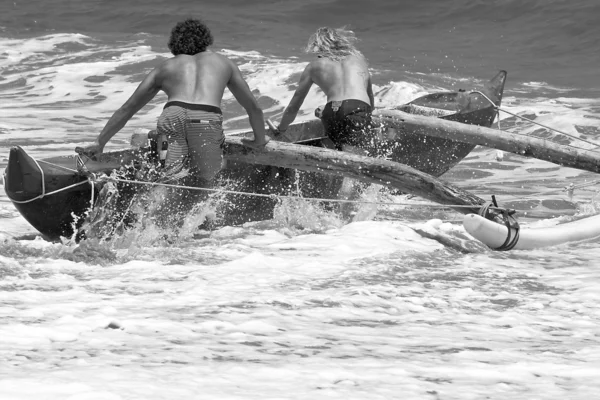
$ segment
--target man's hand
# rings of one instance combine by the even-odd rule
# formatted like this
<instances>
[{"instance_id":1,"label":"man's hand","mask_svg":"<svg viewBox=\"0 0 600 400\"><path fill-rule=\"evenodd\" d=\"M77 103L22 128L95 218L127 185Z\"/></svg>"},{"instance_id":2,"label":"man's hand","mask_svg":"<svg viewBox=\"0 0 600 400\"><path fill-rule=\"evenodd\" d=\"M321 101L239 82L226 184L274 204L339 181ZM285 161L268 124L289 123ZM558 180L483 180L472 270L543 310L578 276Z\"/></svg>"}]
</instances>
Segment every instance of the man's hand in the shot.
<instances>
[{"instance_id":1,"label":"man's hand","mask_svg":"<svg viewBox=\"0 0 600 400\"><path fill-rule=\"evenodd\" d=\"M246 138L242 138L241 141L244 146L251 148L255 150L264 150L266 145L270 140L270 138L266 137L265 138L264 142L257 142L255 139L251 140Z\"/></svg>"},{"instance_id":2,"label":"man's hand","mask_svg":"<svg viewBox=\"0 0 600 400\"><path fill-rule=\"evenodd\" d=\"M101 146L98 142L94 142L93 144L83 147L76 147L75 151L76 153L85 155L93 159L95 159L97 155L102 153L103 151L103 147L105 146Z\"/></svg>"}]
</instances>

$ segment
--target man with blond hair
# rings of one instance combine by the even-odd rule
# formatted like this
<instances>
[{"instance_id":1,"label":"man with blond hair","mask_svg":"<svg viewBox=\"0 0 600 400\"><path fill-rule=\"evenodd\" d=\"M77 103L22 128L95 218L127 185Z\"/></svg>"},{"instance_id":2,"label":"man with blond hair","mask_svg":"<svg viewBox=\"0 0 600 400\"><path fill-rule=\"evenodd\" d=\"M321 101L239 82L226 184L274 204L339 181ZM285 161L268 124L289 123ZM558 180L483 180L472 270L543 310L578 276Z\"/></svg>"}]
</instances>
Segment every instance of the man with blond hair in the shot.
<instances>
[{"instance_id":1,"label":"man with blond hair","mask_svg":"<svg viewBox=\"0 0 600 400\"><path fill-rule=\"evenodd\" d=\"M344 28L334 29L327 27L321 27L310 37L306 49L307 53L315 53L318 57L306 66L301 76L296 90L289 104L284 111L278 129L279 133L284 133L288 126L293 122L313 83L317 85L325 94L327 98L327 103L322 110L321 120L324 126L326 133L338 150L352 149L352 147L367 148L370 144L371 113L374 107L374 100L371 81L367 60L355 46L356 38L353 32Z\"/></svg>"}]
</instances>

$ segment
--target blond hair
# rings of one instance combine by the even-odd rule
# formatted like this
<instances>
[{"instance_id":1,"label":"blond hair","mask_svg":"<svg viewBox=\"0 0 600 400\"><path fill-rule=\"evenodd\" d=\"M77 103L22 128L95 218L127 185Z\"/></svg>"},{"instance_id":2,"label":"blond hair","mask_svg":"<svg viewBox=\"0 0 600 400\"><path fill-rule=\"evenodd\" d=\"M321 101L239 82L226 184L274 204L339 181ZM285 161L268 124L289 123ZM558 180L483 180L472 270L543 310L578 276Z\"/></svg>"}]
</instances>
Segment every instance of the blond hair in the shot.
<instances>
[{"instance_id":1,"label":"blond hair","mask_svg":"<svg viewBox=\"0 0 600 400\"><path fill-rule=\"evenodd\" d=\"M307 53L315 53L319 56L329 58L335 61L339 61L351 55L363 55L354 45L357 39L353 31L342 28L333 29L328 27L320 27L309 39L306 49Z\"/></svg>"}]
</instances>

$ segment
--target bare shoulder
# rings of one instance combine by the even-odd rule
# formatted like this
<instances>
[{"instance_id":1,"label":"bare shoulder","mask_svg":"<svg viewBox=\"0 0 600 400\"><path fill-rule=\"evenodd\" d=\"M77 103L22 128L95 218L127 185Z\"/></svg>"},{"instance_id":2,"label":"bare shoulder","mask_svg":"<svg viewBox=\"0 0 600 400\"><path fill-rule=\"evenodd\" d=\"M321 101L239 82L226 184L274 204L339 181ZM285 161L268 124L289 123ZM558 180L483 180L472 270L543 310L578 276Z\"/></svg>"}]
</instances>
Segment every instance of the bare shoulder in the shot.
<instances>
[{"instance_id":1,"label":"bare shoulder","mask_svg":"<svg viewBox=\"0 0 600 400\"><path fill-rule=\"evenodd\" d=\"M318 74L322 73L336 67L336 62L325 57L321 57L313 60L306 66L305 71L311 75Z\"/></svg>"},{"instance_id":2,"label":"bare shoulder","mask_svg":"<svg viewBox=\"0 0 600 400\"><path fill-rule=\"evenodd\" d=\"M344 61L346 63L366 68L368 68L368 62L366 58L361 54L354 54L356 55L351 55L347 57Z\"/></svg>"},{"instance_id":3,"label":"bare shoulder","mask_svg":"<svg viewBox=\"0 0 600 400\"><path fill-rule=\"evenodd\" d=\"M151 77L156 80L160 83L165 79L178 74L182 67L182 61L179 56L169 58L158 61L155 67L148 75L148 77Z\"/></svg>"},{"instance_id":4,"label":"bare shoulder","mask_svg":"<svg viewBox=\"0 0 600 400\"><path fill-rule=\"evenodd\" d=\"M307 66L315 69L324 68L328 66L332 65L336 62L328 58L324 57L318 57L310 62Z\"/></svg>"},{"instance_id":5,"label":"bare shoulder","mask_svg":"<svg viewBox=\"0 0 600 400\"><path fill-rule=\"evenodd\" d=\"M181 63L181 56L175 56L170 58L169 58L159 61L156 67L154 68L160 70L163 69L168 69L178 65Z\"/></svg>"},{"instance_id":6,"label":"bare shoulder","mask_svg":"<svg viewBox=\"0 0 600 400\"><path fill-rule=\"evenodd\" d=\"M218 53L212 52L211 53L211 57L218 62L231 67L237 67L234 61L229 58L226 56Z\"/></svg>"},{"instance_id":7,"label":"bare shoulder","mask_svg":"<svg viewBox=\"0 0 600 400\"><path fill-rule=\"evenodd\" d=\"M176 71L182 69L186 64L190 64L194 63L193 57L188 55L181 54L167 59L159 63L155 69L159 72L163 72Z\"/></svg>"}]
</instances>

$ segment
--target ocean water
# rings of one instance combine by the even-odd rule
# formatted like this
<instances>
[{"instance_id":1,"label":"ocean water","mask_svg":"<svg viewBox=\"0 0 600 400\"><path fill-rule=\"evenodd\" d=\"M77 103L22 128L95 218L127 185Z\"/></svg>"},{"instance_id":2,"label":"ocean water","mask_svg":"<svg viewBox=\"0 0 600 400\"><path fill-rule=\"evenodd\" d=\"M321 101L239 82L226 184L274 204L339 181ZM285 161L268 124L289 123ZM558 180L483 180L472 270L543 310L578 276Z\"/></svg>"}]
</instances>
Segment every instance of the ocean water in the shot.
<instances>
[{"instance_id":1,"label":"ocean water","mask_svg":"<svg viewBox=\"0 0 600 400\"><path fill-rule=\"evenodd\" d=\"M52 243L41 240L0 189L0 399L296 399L319 398L372 399L592 399L600 389L600 246L597 239L529 251L493 252L465 232L458 214L414 198L372 191L352 223L305 202L282 202L273 220L192 233L172 243L156 242L149 232L138 232L112 242ZM10 146L20 145L36 158L72 154L75 147L89 143L150 69L169 55L166 43L171 25L189 15L203 17L215 35L214 49L236 61L268 117L278 120L309 57L301 52L307 38L319 25L348 26L360 37L359 47L370 60L377 107L393 106L437 90L476 89L503 68L509 72L501 109L563 132L549 131L502 111L496 129L548 137L578 148L594 149L600 141L599 5L596 1L434 0L415 2L390 0L248 1L191 2L59 0L35 1L12 0L0 3L0 173L5 169ZM596 174L506 153L500 160L496 150L479 147L441 179L486 198L496 194L500 203L518 209L523 228L551 226L598 213ZM107 146L107 151L127 148L132 133L153 127L166 98L160 94L137 114ZM223 104L227 132L248 128L248 122L228 91ZM324 103L324 95L314 88L304 104L298 120L312 119L314 108ZM571 184L583 186L570 195L564 188ZM438 239L425 238L419 229Z\"/></svg>"}]
</instances>

